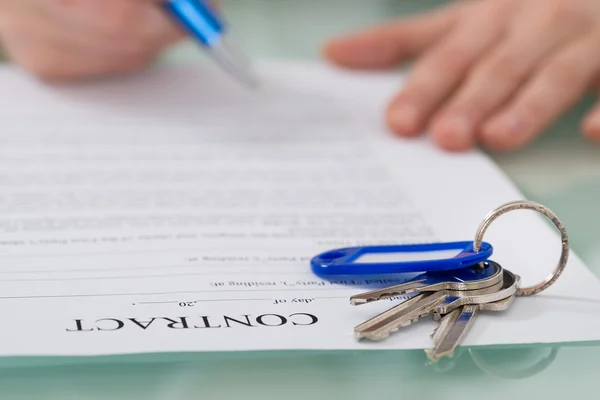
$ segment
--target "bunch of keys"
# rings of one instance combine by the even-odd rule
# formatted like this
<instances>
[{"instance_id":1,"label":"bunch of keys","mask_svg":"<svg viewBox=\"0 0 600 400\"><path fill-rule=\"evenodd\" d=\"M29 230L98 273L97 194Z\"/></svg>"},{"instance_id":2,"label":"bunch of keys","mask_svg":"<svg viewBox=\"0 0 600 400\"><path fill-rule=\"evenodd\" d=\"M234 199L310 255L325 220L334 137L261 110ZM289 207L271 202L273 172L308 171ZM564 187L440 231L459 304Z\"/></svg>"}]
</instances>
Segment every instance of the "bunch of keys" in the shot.
<instances>
[{"instance_id":1,"label":"bunch of keys","mask_svg":"<svg viewBox=\"0 0 600 400\"><path fill-rule=\"evenodd\" d=\"M354 331L357 339L383 340L393 333L418 321L424 317L431 317L439 323L432 336L433 347L425 351L430 360L435 362L444 357L452 357L457 347L461 345L479 313L483 311L499 312L509 309L516 297L535 295L551 286L563 272L569 256L569 243L566 231L562 223L552 211L540 204L528 201L517 201L502 206L488 214L477 230L474 241L446 243L388 246L355 247L333 250L314 257L311 262L313 271L320 276L359 275L373 275L423 272L418 276L405 283L351 296L351 305L362 305L402 295L411 295L408 299L355 327ZM529 209L543 214L553 222L561 234L562 252L556 269L542 283L522 289L520 276L489 259L494 251L492 245L483 241L483 236L492 222L501 215L516 209ZM455 256L448 258L384 262L372 261L373 257L405 255L452 250Z\"/></svg>"}]
</instances>

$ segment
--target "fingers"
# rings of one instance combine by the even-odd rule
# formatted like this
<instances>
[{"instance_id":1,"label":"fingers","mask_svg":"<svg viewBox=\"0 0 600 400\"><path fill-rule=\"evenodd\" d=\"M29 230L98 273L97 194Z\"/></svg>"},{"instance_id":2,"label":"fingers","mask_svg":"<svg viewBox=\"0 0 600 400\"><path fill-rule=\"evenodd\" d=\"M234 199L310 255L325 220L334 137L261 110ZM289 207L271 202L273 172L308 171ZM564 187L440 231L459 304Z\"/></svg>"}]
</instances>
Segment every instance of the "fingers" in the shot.
<instances>
[{"instance_id":1,"label":"fingers","mask_svg":"<svg viewBox=\"0 0 600 400\"><path fill-rule=\"evenodd\" d=\"M0 25L3 43L10 58L33 74L46 80L67 79L76 79L136 70L148 64L166 47L180 39L183 35L157 6L141 0L32 0L25 2L13 2L11 8L2 14Z\"/></svg>"},{"instance_id":2,"label":"fingers","mask_svg":"<svg viewBox=\"0 0 600 400\"><path fill-rule=\"evenodd\" d=\"M96 30L85 29L75 26L66 18L61 19L50 13L47 6L48 2L39 1L35 7L31 5L35 3L29 3L29 8L18 11L13 9L9 18L4 17L2 25L2 38L8 48L16 50L20 54L27 55L28 51L24 50L31 48L31 44L39 41L43 42L45 46L71 49L76 47L82 52L82 56L88 54L101 53L107 56L126 56L131 49L124 48L118 43L114 44L100 38ZM55 9L53 14L57 14Z\"/></svg>"},{"instance_id":3,"label":"fingers","mask_svg":"<svg viewBox=\"0 0 600 400\"><path fill-rule=\"evenodd\" d=\"M452 97L435 116L430 127L431 132L436 141L444 148L451 150L466 150L476 142L482 122L514 95L525 81L537 70L538 64L547 58L550 54L578 33L572 29L552 28L550 18L523 18L529 23L517 23L515 27L499 45L473 67L468 76ZM493 147L497 140L496 136L489 137L484 134L482 139L484 143L490 143ZM463 121L459 126L453 121Z\"/></svg>"},{"instance_id":4,"label":"fingers","mask_svg":"<svg viewBox=\"0 0 600 400\"><path fill-rule=\"evenodd\" d=\"M584 137L588 140L592 142L600 142L600 71L592 85L593 89L597 96L596 104L590 109L584 117L581 122L581 130Z\"/></svg>"},{"instance_id":5,"label":"fingers","mask_svg":"<svg viewBox=\"0 0 600 400\"><path fill-rule=\"evenodd\" d=\"M584 119L581 128L585 137L589 140L593 142L600 142L600 99L593 108L588 113Z\"/></svg>"},{"instance_id":6,"label":"fingers","mask_svg":"<svg viewBox=\"0 0 600 400\"><path fill-rule=\"evenodd\" d=\"M385 25L373 28L333 40L326 44L324 51L325 57L335 64L349 68L389 68L420 53L449 31L457 18L460 8L456 6L403 21L389 23Z\"/></svg>"},{"instance_id":7,"label":"fingers","mask_svg":"<svg viewBox=\"0 0 600 400\"><path fill-rule=\"evenodd\" d=\"M73 43L59 42L49 42L43 38L35 37L13 32L9 32L2 38L6 40L5 47L11 59L23 68L34 75L46 81L74 80L109 74L131 72L141 68L148 62L150 58L140 57L113 57L98 51L92 51L87 47L80 47Z\"/></svg>"},{"instance_id":8,"label":"fingers","mask_svg":"<svg viewBox=\"0 0 600 400\"><path fill-rule=\"evenodd\" d=\"M512 150L527 144L560 115L573 105L585 92L600 70L600 59L595 56L595 49L600 39L600 33L594 32L583 37L561 51L549 60L510 102L490 119L482 128L482 134L488 147L498 150Z\"/></svg>"},{"instance_id":9,"label":"fingers","mask_svg":"<svg viewBox=\"0 0 600 400\"><path fill-rule=\"evenodd\" d=\"M102 43L109 50L144 53L168 46L181 38L183 34L179 28L160 9L157 4L151 2L138 0L78 0L72 3L58 4L44 1L46 14L65 26L70 27L71 31L93 35L98 43Z\"/></svg>"},{"instance_id":10,"label":"fingers","mask_svg":"<svg viewBox=\"0 0 600 400\"><path fill-rule=\"evenodd\" d=\"M424 55L420 61L415 65L407 83L402 92L391 102L387 114L388 123L392 130L402 135L409 136L418 134L424 130L427 123L437 109L457 87L462 81L472 65L478 61L503 35L502 24L496 20L504 17L499 6L482 8L476 13L471 13L468 18L464 19L442 40ZM459 133L449 140L462 148L473 140L466 135L460 135L465 129L466 121L460 117L449 122L454 132ZM494 4L503 5L503 2Z\"/></svg>"}]
</instances>

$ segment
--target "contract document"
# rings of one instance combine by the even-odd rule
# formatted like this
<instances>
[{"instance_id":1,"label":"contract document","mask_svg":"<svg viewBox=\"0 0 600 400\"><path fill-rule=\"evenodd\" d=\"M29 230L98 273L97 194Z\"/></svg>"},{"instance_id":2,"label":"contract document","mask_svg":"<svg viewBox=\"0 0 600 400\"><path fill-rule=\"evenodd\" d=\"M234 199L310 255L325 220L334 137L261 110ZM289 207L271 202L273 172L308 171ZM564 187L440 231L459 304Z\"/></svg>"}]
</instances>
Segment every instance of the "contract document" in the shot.
<instances>
[{"instance_id":1,"label":"contract document","mask_svg":"<svg viewBox=\"0 0 600 400\"><path fill-rule=\"evenodd\" d=\"M427 318L381 342L356 341L352 328L401 300L397 299L353 307L348 298L373 286L399 282L356 279L322 280L311 272L309 260L320 252L344 246L473 240L481 220L496 207L524 197L492 162L482 153L451 154L438 149L428 138L402 139L390 134L384 123L384 106L402 85L402 75L339 71L319 64L261 63L262 89L250 94L211 68L194 65L159 66L135 75L77 84L43 84L10 67L0 70L0 136L0 356L75 356L198 351L417 349L430 347L434 322ZM554 285L534 297L518 298L506 313L481 312L464 344L468 346L600 340L600 282L572 252L566 270ZM492 259L521 277L523 287L538 283L554 270L560 254L560 238L553 226L532 211L514 211L493 222L484 239L495 247Z\"/></svg>"}]
</instances>

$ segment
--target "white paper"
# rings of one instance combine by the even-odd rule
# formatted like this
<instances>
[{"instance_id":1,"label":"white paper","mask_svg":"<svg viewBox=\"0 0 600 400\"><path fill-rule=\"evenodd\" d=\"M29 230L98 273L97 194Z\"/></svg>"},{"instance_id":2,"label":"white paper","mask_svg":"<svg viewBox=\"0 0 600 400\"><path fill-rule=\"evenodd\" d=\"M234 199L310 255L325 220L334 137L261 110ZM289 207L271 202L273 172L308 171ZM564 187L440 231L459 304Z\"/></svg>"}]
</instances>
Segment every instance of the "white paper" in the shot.
<instances>
[{"instance_id":1,"label":"white paper","mask_svg":"<svg viewBox=\"0 0 600 400\"><path fill-rule=\"evenodd\" d=\"M438 150L426 139L401 140L390 135L384 126L382 109L403 81L397 76L342 72L319 65L263 64L260 71L267 85L257 94L247 93L217 71L191 66L158 67L139 75L79 85L43 85L8 67L0 72L1 95L0 200L0 319L0 355L93 355L146 352L299 349L409 349L429 347L433 321L424 320L380 343L355 341L353 327L393 304L388 301L353 308L348 297L365 290L362 280L329 283L312 275L308 260L323 250L365 243L399 243L471 240L481 220L494 207L523 197L496 167L480 153L452 154ZM600 283L573 253L567 269L554 286L533 298L519 298L508 312L481 314L464 344L470 345L600 340ZM524 210L504 215L491 226L484 239L495 246L494 259L522 277L524 286L537 283L552 271L558 259L561 242L544 218Z\"/></svg>"}]
</instances>

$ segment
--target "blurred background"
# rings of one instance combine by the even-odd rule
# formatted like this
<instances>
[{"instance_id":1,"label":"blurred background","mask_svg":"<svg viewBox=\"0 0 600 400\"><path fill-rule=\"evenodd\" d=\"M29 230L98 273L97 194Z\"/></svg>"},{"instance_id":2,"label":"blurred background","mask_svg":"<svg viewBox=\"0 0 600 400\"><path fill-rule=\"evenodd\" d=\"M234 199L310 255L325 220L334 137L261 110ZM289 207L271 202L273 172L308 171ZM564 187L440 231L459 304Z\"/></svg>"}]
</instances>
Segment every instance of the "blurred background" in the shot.
<instances>
[{"instance_id":1,"label":"blurred background","mask_svg":"<svg viewBox=\"0 0 600 400\"><path fill-rule=\"evenodd\" d=\"M324 42L333 36L354 30L392 18L433 9L440 5L447 4L448 0L275 0L219 0L226 18L230 23L232 32L248 51L256 56L271 57L314 58L320 56L319 50ZM195 58L199 56L191 44L187 44L177 48L172 57L179 58Z\"/></svg>"}]
</instances>

